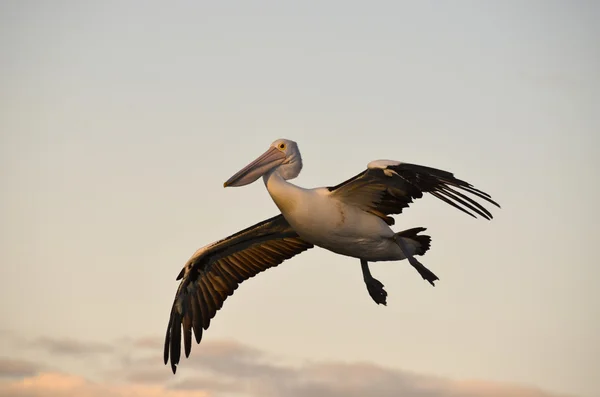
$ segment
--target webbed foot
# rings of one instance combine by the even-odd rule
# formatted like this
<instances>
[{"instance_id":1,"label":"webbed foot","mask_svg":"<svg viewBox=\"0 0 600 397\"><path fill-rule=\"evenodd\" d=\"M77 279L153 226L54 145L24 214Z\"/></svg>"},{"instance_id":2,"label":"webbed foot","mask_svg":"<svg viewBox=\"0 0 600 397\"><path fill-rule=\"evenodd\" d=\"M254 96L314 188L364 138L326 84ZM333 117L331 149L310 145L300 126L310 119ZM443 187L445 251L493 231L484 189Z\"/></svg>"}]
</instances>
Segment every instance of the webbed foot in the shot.
<instances>
[{"instance_id":1,"label":"webbed foot","mask_svg":"<svg viewBox=\"0 0 600 397\"><path fill-rule=\"evenodd\" d=\"M439 279L435 274L426 267L420 263L417 259L413 257L408 257L409 261L413 267L417 270L424 280L428 281L432 286L435 286L434 282Z\"/></svg>"},{"instance_id":2,"label":"webbed foot","mask_svg":"<svg viewBox=\"0 0 600 397\"><path fill-rule=\"evenodd\" d=\"M372 298L377 304L382 304L385 306L387 305L386 301L387 293L384 288L384 285L380 281L376 279L371 277L370 279L366 279L365 282L369 294Z\"/></svg>"},{"instance_id":3,"label":"webbed foot","mask_svg":"<svg viewBox=\"0 0 600 397\"><path fill-rule=\"evenodd\" d=\"M416 269L423 279L427 281L433 286L435 286L434 282L439 279L436 275L421 263L409 252L408 248L400 236L396 235L394 238L396 242L404 254L411 265Z\"/></svg>"},{"instance_id":4,"label":"webbed foot","mask_svg":"<svg viewBox=\"0 0 600 397\"><path fill-rule=\"evenodd\" d=\"M361 267L364 281L368 290L369 294L376 303L386 305L386 301L387 293L384 288L384 285L378 280L373 277L370 272L368 264L366 260L361 259Z\"/></svg>"}]
</instances>

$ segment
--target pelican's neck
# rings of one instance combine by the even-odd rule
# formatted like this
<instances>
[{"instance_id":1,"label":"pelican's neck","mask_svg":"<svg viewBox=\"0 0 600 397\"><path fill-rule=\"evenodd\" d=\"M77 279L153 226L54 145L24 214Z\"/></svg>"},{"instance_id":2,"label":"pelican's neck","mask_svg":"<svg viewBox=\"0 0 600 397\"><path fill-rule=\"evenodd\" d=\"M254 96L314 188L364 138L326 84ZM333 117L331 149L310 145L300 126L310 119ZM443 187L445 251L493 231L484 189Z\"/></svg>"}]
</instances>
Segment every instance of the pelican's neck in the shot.
<instances>
[{"instance_id":1,"label":"pelican's neck","mask_svg":"<svg viewBox=\"0 0 600 397\"><path fill-rule=\"evenodd\" d=\"M263 180L268 191L271 197L279 209L284 215L291 212L298 202L301 193L303 189L285 180L276 169L263 176Z\"/></svg>"}]
</instances>

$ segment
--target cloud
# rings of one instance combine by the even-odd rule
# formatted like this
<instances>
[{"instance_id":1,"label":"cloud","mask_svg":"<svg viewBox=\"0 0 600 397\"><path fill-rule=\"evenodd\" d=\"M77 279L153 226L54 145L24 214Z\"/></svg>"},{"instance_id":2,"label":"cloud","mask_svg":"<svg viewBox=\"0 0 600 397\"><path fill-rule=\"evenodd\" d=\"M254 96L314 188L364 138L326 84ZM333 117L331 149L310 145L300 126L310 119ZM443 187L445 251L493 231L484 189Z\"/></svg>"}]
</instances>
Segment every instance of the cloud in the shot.
<instances>
[{"instance_id":1,"label":"cloud","mask_svg":"<svg viewBox=\"0 0 600 397\"><path fill-rule=\"evenodd\" d=\"M5 373L4 381L0 376L0 395L10 397L63 397L75 395L83 397L131 397L135 396L188 397L218 397L227 395L272 397L284 395L288 397L388 397L401 395L407 397L560 397L555 394L538 389L509 384L472 380L455 380L380 366L372 363L308 362L292 364L275 359L265 352L235 341L203 341L201 348L194 351L189 359L182 360L176 376L162 361L162 338L146 337L137 339L128 338L109 344L88 343L70 339L37 339L34 346L68 356L77 355L91 364L99 362L94 354L101 353L110 365L106 367L82 366L95 368L96 376L43 371L35 363L10 359L0 361L0 373ZM56 368L61 366L53 361Z\"/></svg>"},{"instance_id":2,"label":"cloud","mask_svg":"<svg viewBox=\"0 0 600 397\"><path fill-rule=\"evenodd\" d=\"M112 345L98 342L85 342L70 338L61 338L63 339L43 337L35 340L32 345L36 347L40 347L52 354L75 356L84 356L102 353L111 353L114 347Z\"/></svg>"},{"instance_id":3,"label":"cloud","mask_svg":"<svg viewBox=\"0 0 600 397\"><path fill-rule=\"evenodd\" d=\"M6 358L0 358L0 377L20 377L31 376L37 374L42 367L41 365L34 363L29 361L16 359Z\"/></svg>"},{"instance_id":4,"label":"cloud","mask_svg":"<svg viewBox=\"0 0 600 397\"><path fill-rule=\"evenodd\" d=\"M505 384L497 382L483 381L455 381L451 383L451 388L455 394L449 394L453 397L464 396L477 396L486 397L491 396L520 397L545 397L549 396L560 397L567 397L563 395L549 394L549 393L537 388L525 387L517 385Z\"/></svg>"},{"instance_id":5,"label":"cloud","mask_svg":"<svg viewBox=\"0 0 600 397\"><path fill-rule=\"evenodd\" d=\"M132 346L138 348L144 348L154 350L158 349L161 350L163 349L164 338L156 337L141 337L143 338L133 339L131 342Z\"/></svg>"},{"instance_id":6,"label":"cloud","mask_svg":"<svg viewBox=\"0 0 600 397\"><path fill-rule=\"evenodd\" d=\"M238 378L269 377L277 377L281 378L290 375L290 369L280 365L274 364L273 360L266 356L263 352L240 343L233 341L212 341L202 346L202 350L191 356L190 359L186 360L184 365L188 365L192 368L202 369L220 375Z\"/></svg>"},{"instance_id":7,"label":"cloud","mask_svg":"<svg viewBox=\"0 0 600 397\"><path fill-rule=\"evenodd\" d=\"M133 369L127 372L123 378L127 382L142 384L158 384L165 383L171 379L171 373L163 369L165 368L153 368L149 369Z\"/></svg>"},{"instance_id":8,"label":"cloud","mask_svg":"<svg viewBox=\"0 0 600 397\"><path fill-rule=\"evenodd\" d=\"M299 377L294 384L287 385L280 383L275 379L267 380L253 384L233 382L225 382L212 379L190 379L180 382L188 387L168 388L158 385L147 385L131 383L115 384L93 382L79 376L49 372L27 377L20 380L0 381L0 395L7 397L137 397L217 397L227 392L237 392L249 396L328 397L361 397L365 396L384 397L401 395L407 397L554 397L554 395L537 390L485 382L456 382L437 380L430 384L417 382L413 383L409 379L391 371L373 367L351 364L330 364L316 368L310 368Z\"/></svg>"},{"instance_id":9,"label":"cloud","mask_svg":"<svg viewBox=\"0 0 600 397\"><path fill-rule=\"evenodd\" d=\"M176 376L170 374L169 367L164 367L161 356L146 356L130 362L131 367L125 367L120 371L140 374L144 371L150 371L140 379L151 379L154 374L169 373L167 378L167 390L204 390L212 396L218 396L228 392L235 392L245 396L275 397L283 395L291 397L356 397L360 396L387 397L402 395L408 397L559 397L557 395L534 388L508 384L479 381L456 381L444 378L384 367L370 363L308 362L299 365L283 364L278 362L264 352L234 341L204 341L201 349L197 349L189 358L182 361Z\"/></svg>"},{"instance_id":10,"label":"cloud","mask_svg":"<svg viewBox=\"0 0 600 397\"><path fill-rule=\"evenodd\" d=\"M228 381L219 379L215 377L199 376L192 378L187 378L177 383L175 387L169 388L176 390L193 390L204 389L213 393L226 392L239 392L241 388L240 383L233 380Z\"/></svg>"},{"instance_id":11,"label":"cloud","mask_svg":"<svg viewBox=\"0 0 600 397\"><path fill-rule=\"evenodd\" d=\"M56 373L42 373L17 381L0 381L0 395L7 397L70 397L74 396L81 397L137 397L141 396L148 397L210 397L210 393L200 390L167 390L160 386L148 386L131 384L111 385L92 382L78 376Z\"/></svg>"}]
</instances>

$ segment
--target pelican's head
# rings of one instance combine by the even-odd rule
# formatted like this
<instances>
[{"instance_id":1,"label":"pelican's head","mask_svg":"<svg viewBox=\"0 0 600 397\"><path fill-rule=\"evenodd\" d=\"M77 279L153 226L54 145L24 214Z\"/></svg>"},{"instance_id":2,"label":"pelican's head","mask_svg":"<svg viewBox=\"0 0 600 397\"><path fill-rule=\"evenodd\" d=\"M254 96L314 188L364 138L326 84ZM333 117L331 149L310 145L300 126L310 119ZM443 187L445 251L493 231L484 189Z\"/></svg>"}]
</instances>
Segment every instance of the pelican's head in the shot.
<instances>
[{"instance_id":1,"label":"pelican's head","mask_svg":"<svg viewBox=\"0 0 600 397\"><path fill-rule=\"evenodd\" d=\"M257 180L258 178L271 172L278 172L280 176L287 180L292 179L298 176L302 167L302 159L296 142L285 139L278 139L272 143L267 151L234 175L224 183L224 187L234 186L234 187L247 185Z\"/></svg>"}]
</instances>

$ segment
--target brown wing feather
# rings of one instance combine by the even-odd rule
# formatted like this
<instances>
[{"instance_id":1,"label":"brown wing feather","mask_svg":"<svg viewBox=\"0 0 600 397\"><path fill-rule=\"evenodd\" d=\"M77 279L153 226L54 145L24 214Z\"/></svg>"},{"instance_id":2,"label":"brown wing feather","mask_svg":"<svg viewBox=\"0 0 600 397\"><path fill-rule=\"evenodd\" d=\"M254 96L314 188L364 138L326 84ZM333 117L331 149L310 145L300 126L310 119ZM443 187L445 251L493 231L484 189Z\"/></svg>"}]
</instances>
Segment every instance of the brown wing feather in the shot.
<instances>
[{"instance_id":1,"label":"brown wing feather","mask_svg":"<svg viewBox=\"0 0 600 397\"><path fill-rule=\"evenodd\" d=\"M233 294L241 282L298 254L314 246L301 239L294 231L281 214L250 227L196 252L184 267L177 279L181 279L172 308L165 338L164 351L164 361L167 365L170 356L172 370L174 374L180 361L182 329L185 355L189 356L192 344L192 330L197 344L201 341L203 330L208 329L211 320L222 306L227 297Z\"/></svg>"},{"instance_id":2,"label":"brown wing feather","mask_svg":"<svg viewBox=\"0 0 600 397\"><path fill-rule=\"evenodd\" d=\"M342 183L336 186L328 188L333 194L338 196L346 202L356 205L363 209L381 217L390 225L394 223L392 218L386 215L399 214L412 203L414 199L420 199L425 192L472 216L476 217L473 212L489 220L493 218L492 214L484 207L472 198L457 190L458 189L482 199L498 207L501 207L486 193L474 188L471 184L456 178L449 172L429 167L406 163L390 164L383 168L370 168Z\"/></svg>"}]
</instances>

